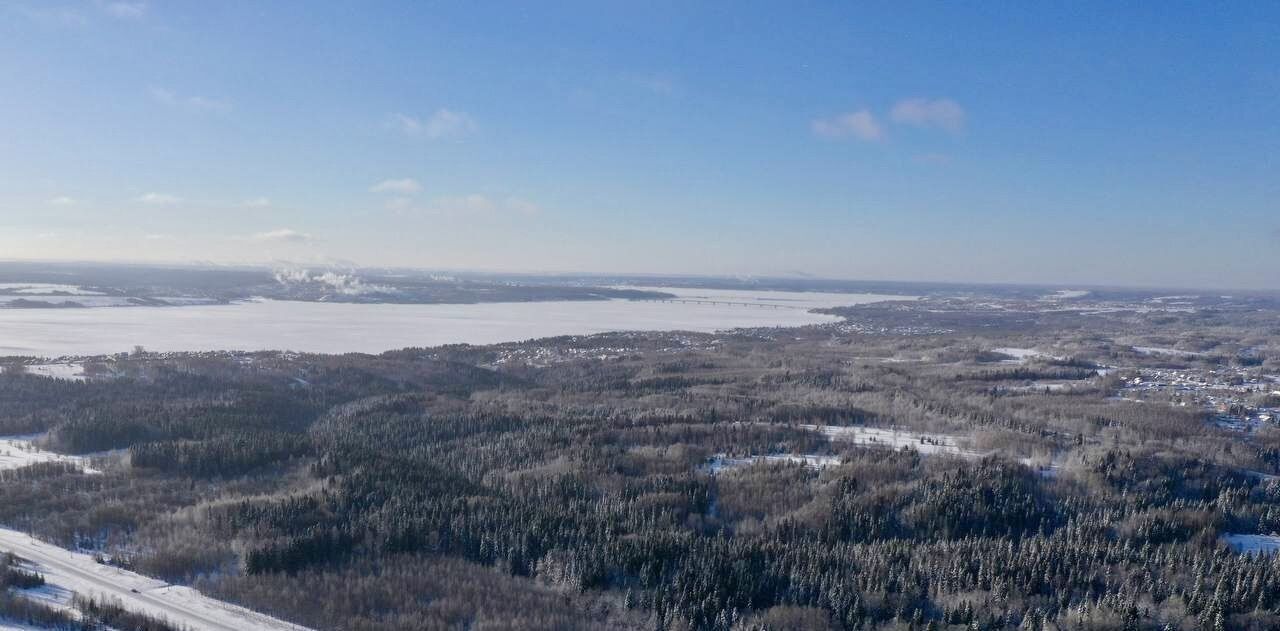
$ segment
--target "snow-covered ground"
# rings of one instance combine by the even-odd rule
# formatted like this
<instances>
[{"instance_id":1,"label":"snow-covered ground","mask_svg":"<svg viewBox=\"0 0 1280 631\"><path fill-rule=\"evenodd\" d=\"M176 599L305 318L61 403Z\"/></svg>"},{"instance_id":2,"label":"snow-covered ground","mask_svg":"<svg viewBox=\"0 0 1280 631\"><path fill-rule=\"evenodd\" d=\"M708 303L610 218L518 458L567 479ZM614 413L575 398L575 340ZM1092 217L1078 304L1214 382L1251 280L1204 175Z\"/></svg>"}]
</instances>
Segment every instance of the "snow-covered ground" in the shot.
<instances>
[{"instance_id":1,"label":"snow-covered ground","mask_svg":"<svg viewBox=\"0 0 1280 631\"><path fill-rule=\"evenodd\" d=\"M960 447L955 438L941 434L930 434L881 428L854 426L799 425L804 429L821 432L829 437L832 441L849 442L860 445L877 446L899 449L909 446L923 454L950 454L968 457L979 457L983 454Z\"/></svg>"},{"instance_id":2,"label":"snow-covered ground","mask_svg":"<svg viewBox=\"0 0 1280 631\"><path fill-rule=\"evenodd\" d=\"M102 292L85 289L77 285L38 283L0 283L0 293L6 293L28 295L59 295L92 296L103 295Z\"/></svg>"},{"instance_id":3,"label":"snow-covered ground","mask_svg":"<svg viewBox=\"0 0 1280 631\"><path fill-rule=\"evenodd\" d=\"M167 620L195 631L308 631L305 627L289 623L234 605L204 596L194 589L169 584L97 562L91 556L63 549L34 539L18 531L0 529L0 551L8 551L30 562L31 569L45 576L47 585L28 596L53 605L70 607L71 593L78 593L84 596L116 599L127 609Z\"/></svg>"},{"instance_id":4,"label":"snow-covered ground","mask_svg":"<svg viewBox=\"0 0 1280 631\"><path fill-rule=\"evenodd\" d=\"M710 290L662 289L681 297L751 303L744 305L621 300L459 304L366 304L276 301L253 301L234 304L173 307L133 307L126 309L0 309L0 355L79 356L125 352L140 344L149 351L284 350L331 353L378 352L412 346L431 346L453 343L489 344L563 335L583 335L613 331L654 331L677 330L709 332L735 328L786 327L839 322L839 317L808 312L807 308L909 299L903 296L782 292L714 292ZM781 305L795 308L761 308L755 305Z\"/></svg>"},{"instance_id":5,"label":"snow-covered ground","mask_svg":"<svg viewBox=\"0 0 1280 631\"><path fill-rule=\"evenodd\" d=\"M678 299L716 301L796 308L803 310L857 305L890 300L900 300L911 301L918 300L920 296L902 296L871 294L816 292L765 291L729 289L677 288L654 286L620 286L616 288L661 292L675 295Z\"/></svg>"},{"instance_id":6,"label":"snow-covered ground","mask_svg":"<svg viewBox=\"0 0 1280 631\"><path fill-rule=\"evenodd\" d=\"M0 631L46 631L48 630L43 630L38 627L10 622L0 618Z\"/></svg>"},{"instance_id":7,"label":"snow-covered ground","mask_svg":"<svg viewBox=\"0 0 1280 631\"><path fill-rule=\"evenodd\" d=\"M1182 357L1200 357L1205 356L1205 353L1189 351L1185 351L1171 348L1159 347L1134 346L1133 350L1138 353L1145 355L1166 355Z\"/></svg>"},{"instance_id":8,"label":"snow-covered ground","mask_svg":"<svg viewBox=\"0 0 1280 631\"><path fill-rule=\"evenodd\" d=\"M729 457L724 454L718 454L711 458L707 465L708 471L714 475L724 470L745 466L760 462L768 462L772 463L783 462L797 463L819 469L840 464L841 460L838 456L810 454L798 455L762 455L737 458Z\"/></svg>"},{"instance_id":9,"label":"snow-covered ground","mask_svg":"<svg viewBox=\"0 0 1280 631\"><path fill-rule=\"evenodd\" d=\"M1053 357L1049 355L1031 348L1005 347L991 349L992 351L1013 357L1009 360L1004 360L1004 363L1017 364L1024 363L1031 359L1042 357Z\"/></svg>"},{"instance_id":10,"label":"snow-covered ground","mask_svg":"<svg viewBox=\"0 0 1280 631\"><path fill-rule=\"evenodd\" d=\"M76 381L83 381L87 378L83 371L83 364L75 362L54 362L50 363L25 365L25 369L28 374L43 376L52 378Z\"/></svg>"},{"instance_id":11,"label":"snow-covered ground","mask_svg":"<svg viewBox=\"0 0 1280 631\"><path fill-rule=\"evenodd\" d=\"M1223 538L1231 547L1239 552L1254 554L1269 554L1280 551L1280 536L1269 535L1225 534Z\"/></svg>"},{"instance_id":12,"label":"snow-covered ground","mask_svg":"<svg viewBox=\"0 0 1280 631\"><path fill-rule=\"evenodd\" d=\"M1089 290L1081 290L1063 289L1055 292L1042 298L1042 300L1067 300L1081 298L1087 296L1091 293Z\"/></svg>"},{"instance_id":13,"label":"snow-covered ground","mask_svg":"<svg viewBox=\"0 0 1280 631\"><path fill-rule=\"evenodd\" d=\"M65 455L39 449L34 442L40 435L30 435L28 436L0 436L0 470L15 469L33 464L49 462L65 462L75 464L81 467L85 473L96 474L100 472L87 466L87 459L83 457Z\"/></svg>"}]
</instances>

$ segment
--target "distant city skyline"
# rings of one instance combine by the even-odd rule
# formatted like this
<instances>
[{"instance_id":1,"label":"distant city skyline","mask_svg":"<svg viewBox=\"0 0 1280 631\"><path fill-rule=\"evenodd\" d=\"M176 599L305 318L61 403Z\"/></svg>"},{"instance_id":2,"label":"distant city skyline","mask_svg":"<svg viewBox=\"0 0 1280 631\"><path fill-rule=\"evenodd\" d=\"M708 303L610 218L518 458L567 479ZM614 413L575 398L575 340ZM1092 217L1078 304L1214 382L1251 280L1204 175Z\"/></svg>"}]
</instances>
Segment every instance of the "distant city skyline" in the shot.
<instances>
[{"instance_id":1,"label":"distant city skyline","mask_svg":"<svg viewBox=\"0 0 1280 631\"><path fill-rule=\"evenodd\" d=\"M872 280L1280 289L1280 4L1117 6L1107 3L987 8L929 3L814 3L785 9L766 3L605 5L586 2L527 7L403 2L349 3L46 2L0 1L0 79L7 85L0 102L0 260L351 264L480 271L787 276Z\"/></svg>"}]
</instances>

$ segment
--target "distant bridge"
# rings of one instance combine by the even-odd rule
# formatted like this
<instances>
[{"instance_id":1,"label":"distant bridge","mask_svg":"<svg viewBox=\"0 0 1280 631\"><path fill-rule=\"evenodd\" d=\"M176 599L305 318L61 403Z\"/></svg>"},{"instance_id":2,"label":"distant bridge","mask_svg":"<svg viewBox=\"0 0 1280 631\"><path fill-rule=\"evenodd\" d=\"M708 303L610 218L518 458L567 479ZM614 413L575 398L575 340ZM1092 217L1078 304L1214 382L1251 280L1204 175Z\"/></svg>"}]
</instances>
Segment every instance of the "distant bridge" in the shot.
<instances>
[{"instance_id":1,"label":"distant bridge","mask_svg":"<svg viewBox=\"0 0 1280 631\"><path fill-rule=\"evenodd\" d=\"M776 309L806 309L805 307L757 302L748 302L686 298L645 298L638 301L670 303L733 306L754 307Z\"/></svg>"}]
</instances>

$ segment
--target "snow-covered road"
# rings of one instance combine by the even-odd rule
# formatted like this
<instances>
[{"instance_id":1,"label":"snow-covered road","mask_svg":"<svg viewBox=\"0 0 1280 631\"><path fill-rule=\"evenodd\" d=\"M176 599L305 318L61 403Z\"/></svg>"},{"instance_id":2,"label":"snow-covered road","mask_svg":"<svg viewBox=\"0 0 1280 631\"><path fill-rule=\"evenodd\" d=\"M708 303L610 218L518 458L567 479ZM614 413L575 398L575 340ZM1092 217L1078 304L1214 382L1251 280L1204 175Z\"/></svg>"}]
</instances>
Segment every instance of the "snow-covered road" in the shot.
<instances>
[{"instance_id":1,"label":"snow-covered road","mask_svg":"<svg viewBox=\"0 0 1280 631\"><path fill-rule=\"evenodd\" d=\"M305 627L285 622L244 608L207 597L192 588L172 585L117 568L98 563L91 557L36 540L23 533L7 529L0 529L0 551L8 551L33 563L34 569L44 575L48 584L86 596L117 598L126 609L160 618L200 631L308 631Z\"/></svg>"}]
</instances>

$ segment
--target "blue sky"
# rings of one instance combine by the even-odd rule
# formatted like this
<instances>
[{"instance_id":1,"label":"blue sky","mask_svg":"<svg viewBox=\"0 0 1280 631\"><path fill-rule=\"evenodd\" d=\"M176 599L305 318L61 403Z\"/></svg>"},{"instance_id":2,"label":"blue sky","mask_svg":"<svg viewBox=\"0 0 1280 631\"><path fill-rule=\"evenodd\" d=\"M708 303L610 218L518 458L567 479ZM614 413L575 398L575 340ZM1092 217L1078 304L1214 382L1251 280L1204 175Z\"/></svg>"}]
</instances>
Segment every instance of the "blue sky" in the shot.
<instances>
[{"instance_id":1,"label":"blue sky","mask_svg":"<svg viewBox=\"0 0 1280 631\"><path fill-rule=\"evenodd\" d=\"M1280 5L1273 3L992 3L985 9L970 3L570 3L74 2L0 2L0 258L247 262L294 261L506 270L818 275L845 278L1280 288Z\"/></svg>"}]
</instances>

